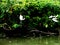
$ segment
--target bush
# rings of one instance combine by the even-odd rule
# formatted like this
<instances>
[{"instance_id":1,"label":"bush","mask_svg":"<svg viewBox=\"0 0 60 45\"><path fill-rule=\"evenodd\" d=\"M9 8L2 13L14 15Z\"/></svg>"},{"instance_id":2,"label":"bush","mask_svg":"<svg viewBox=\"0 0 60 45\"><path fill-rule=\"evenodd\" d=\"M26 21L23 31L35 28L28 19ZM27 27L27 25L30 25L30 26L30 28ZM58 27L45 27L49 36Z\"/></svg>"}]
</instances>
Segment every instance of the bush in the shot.
<instances>
[{"instance_id":1,"label":"bush","mask_svg":"<svg viewBox=\"0 0 60 45\"><path fill-rule=\"evenodd\" d=\"M24 1L18 1L17 3L16 1L10 1L10 0L9 1L2 1L2 2L0 2L0 24L2 25L3 24L6 23L7 24L6 26L7 26L7 28L9 28L10 31L10 28L11 28L11 30L15 30L16 28L22 28L24 30L23 28L25 27L26 28L28 29L28 28L31 30L31 29L34 29L34 28L40 29L40 28L43 28L44 27L44 28L49 28L49 29L56 28L58 24L58 26L60 26L60 21L59 20L60 20L60 6L59 6L59 2L57 1L57 4L55 4L55 1L51 1L50 2L46 0L46 1L43 0L43 1L42 0L40 1L38 0L36 1L36 0L34 1L32 0L32 1L27 1L27 0ZM19 16L20 16L20 14L23 15L25 17L25 20L24 21L22 21L22 27L20 23ZM58 22L55 22L53 20L49 18L52 15L52 16L55 16L58 15L58 17L56 17L58 21ZM4 27L5 25L1 26L1 27ZM9 28L9 27L11 27ZM57 5L58 4L58 5Z\"/></svg>"}]
</instances>

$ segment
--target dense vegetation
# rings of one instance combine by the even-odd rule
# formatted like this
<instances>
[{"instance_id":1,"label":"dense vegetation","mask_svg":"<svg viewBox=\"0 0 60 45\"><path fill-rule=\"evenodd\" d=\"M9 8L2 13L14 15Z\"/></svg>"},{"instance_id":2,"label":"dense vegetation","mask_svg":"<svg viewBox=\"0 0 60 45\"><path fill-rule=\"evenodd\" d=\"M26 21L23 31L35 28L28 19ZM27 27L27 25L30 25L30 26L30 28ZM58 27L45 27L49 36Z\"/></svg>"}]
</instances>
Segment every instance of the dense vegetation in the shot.
<instances>
[{"instance_id":1,"label":"dense vegetation","mask_svg":"<svg viewBox=\"0 0 60 45\"><path fill-rule=\"evenodd\" d=\"M60 8L59 3L60 5L59 1L47 0L21 0L23 1L16 0L18 1L14 0L13 1L11 0L1 0L0 3L0 31L1 29L0 33L3 29L3 32L8 33L13 35L13 33L19 33L17 34L22 33L22 35L27 34L29 33L30 34L29 32L34 32L31 30L39 30L37 32L35 31L37 34L42 33L46 34L50 34L52 33L50 32L57 33L58 33L60 25L60 20L59 22L60 18ZM24 19L21 24L20 22L21 22L19 18L20 15L23 15L25 19L25 21ZM49 31L50 33L48 33ZM12 32L9 32L10 31ZM41 32L42 31L44 32Z\"/></svg>"}]
</instances>

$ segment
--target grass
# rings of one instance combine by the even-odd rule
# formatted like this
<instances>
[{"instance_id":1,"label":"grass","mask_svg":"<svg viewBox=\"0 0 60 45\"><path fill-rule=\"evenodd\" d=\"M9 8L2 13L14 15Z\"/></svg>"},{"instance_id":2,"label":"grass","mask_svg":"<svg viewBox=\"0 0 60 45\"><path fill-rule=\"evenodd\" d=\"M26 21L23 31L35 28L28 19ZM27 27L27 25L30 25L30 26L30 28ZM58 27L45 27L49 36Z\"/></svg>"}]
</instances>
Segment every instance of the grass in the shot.
<instances>
[{"instance_id":1,"label":"grass","mask_svg":"<svg viewBox=\"0 0 60 45\"><path fill-rule=\"evenodd\" d=\"M29 37L31 38L3 38L5 39L1 38L0 39L0 45L60 45L60 39L57 37L39 37L35 38L31 37L33 38Z\"/></svg>"}]
</instances>

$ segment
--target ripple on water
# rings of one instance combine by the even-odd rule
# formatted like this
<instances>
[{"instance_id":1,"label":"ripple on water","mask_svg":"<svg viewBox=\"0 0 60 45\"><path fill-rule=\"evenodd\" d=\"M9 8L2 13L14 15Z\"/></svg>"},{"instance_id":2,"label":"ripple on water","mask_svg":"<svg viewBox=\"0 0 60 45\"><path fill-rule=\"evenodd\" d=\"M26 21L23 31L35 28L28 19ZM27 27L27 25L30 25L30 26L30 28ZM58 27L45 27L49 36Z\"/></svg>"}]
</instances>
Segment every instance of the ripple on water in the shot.
<instances>
[{"instance_id":1,"label":"ripple on water","mask_svg":"<svg viewBox=\"0 0 60 45\"><path fill-rule=\"evenodd\" d=\"M9 43L12 43L12 41L9 41Z\"/></svg>"}]
</instances>

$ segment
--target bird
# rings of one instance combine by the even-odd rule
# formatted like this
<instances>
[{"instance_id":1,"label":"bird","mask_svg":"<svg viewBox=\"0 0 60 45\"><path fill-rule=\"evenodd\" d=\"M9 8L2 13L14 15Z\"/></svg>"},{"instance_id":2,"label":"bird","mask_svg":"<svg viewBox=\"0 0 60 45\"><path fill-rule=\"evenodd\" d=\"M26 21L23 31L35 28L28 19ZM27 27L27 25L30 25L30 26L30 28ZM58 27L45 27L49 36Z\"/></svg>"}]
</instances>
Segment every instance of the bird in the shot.
<instances>
[{"instance_id":1,"label":"bird","mask_svg":"<svg viewBox=\"0 0 60 45\"><path fill-rule=\"evenodd\" d=\"M20 13L19 19L21 20L21 21L26 19L24 18L23 17Z\"/></svg>"}]
</instances>

